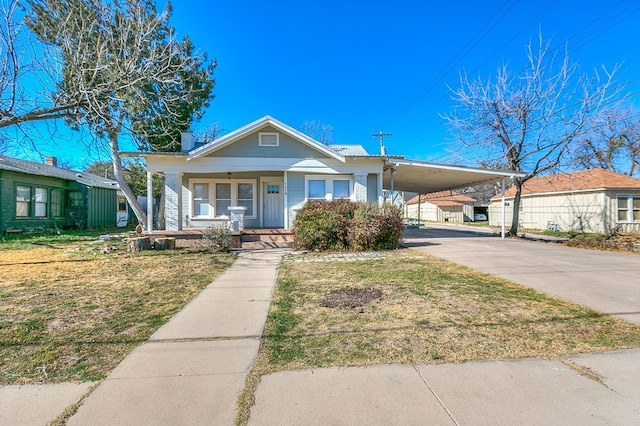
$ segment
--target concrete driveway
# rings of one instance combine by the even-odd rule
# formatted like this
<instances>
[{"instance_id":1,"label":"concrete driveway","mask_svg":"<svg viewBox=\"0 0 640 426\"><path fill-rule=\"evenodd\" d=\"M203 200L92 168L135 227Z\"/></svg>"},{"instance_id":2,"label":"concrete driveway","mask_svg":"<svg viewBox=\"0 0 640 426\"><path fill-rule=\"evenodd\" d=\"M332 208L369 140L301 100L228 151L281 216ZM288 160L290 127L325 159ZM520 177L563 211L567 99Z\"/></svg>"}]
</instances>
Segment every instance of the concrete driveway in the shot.
<instances>
[{"instance_id":1,"label":"concrete driveway","mask_svg":"<svg viewBox=\"0 0 640 426\"><path fill-rule=\"evenodd\" d=\"M514 239L501 239L495 235L480 231L471 231L466 228L444 225L429 225L429 229L407 229L403 236L403 245L500 277L525 286L581 304L607 314L615 315L628 321L640 324L640 255L595 251L566 247L554 244Z\"/></svg>"}]
</instances>

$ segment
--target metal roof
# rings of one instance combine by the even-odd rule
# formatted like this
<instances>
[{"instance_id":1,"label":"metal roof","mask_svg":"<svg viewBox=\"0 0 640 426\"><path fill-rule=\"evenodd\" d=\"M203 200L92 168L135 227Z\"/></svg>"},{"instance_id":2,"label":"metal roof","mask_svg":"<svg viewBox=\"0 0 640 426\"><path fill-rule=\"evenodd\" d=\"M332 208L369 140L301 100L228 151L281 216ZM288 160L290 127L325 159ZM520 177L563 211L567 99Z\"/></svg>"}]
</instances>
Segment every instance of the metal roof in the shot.
<instances>
[{"instance_id":1,"label":"metal roof","mask_svg":"<svg viewBox=\"0 0 640 426\"><path fill-rule=\"evenodd\" d=\"M350 156L357 157L369 157L370 155L362 145L350 145L332 144L327 147L339 154L346 157Z\"/></svg>"},{"instance_id":2,"label":"metal roof","mask_svg":"<svg viewBox=\"0 0 640 426\"><path fill-rule=\"evenodd\" d=\"M383 179L383 186L387 189L393 189L399 191L415 192L422 194L466 187L478 184L501 181L503 179L527 175L523 172L505 171L492 170L460 166L455 166L411 160L388 158L386 164Z\"/></svg>"},{"instance_id":3,"label":"metal roof","mask_svg":"<svg viewBox=\"0 0 640 426\"><path fill-rule=\"evenodd\" d=\"M50 165L9 157L0 155L0 169L28 174L57 178L70 181L74 181L89 187L97 187L104 188L119 189L118 182L85 172L79 172Z\"/></svg>"}]
</instances>

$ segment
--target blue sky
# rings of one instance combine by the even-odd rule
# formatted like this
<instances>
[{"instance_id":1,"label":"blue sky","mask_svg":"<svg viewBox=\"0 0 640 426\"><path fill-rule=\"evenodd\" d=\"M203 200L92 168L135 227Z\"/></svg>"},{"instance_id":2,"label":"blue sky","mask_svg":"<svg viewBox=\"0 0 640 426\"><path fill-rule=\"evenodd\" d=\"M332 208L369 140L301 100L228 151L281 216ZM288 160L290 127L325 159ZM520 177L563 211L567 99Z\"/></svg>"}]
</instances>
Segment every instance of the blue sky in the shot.
<instances>
[{"instance_id":1,"label":"blue sky","mask_svg":"<svg viewBox=\"0 0 640 426\"><path fill-rule=\"evenodd\" d=\"M189 35L198 47L217 59L215 98L197 129L217 121L226 133L267 114L299 129L303 122L314 120L333 126L335 143L363 144L370 153L379 153L378 139L370 136L382 130L393 135L384 139L388 154L404 155L413 159L444 162L453 159L447 126L440 117L454 106L448 87L458 87L458 74L461 69L484 78L492 76L501 64L508 63L513 72L519 71L524 64L526 43L537 40L539 30L552 46L568 47L570 58L578 62L584 71L623 63L618 77L621 83L640 78L640 1L551 0L489 1L335 1L312 2L294 1L199 1L175 0L172 23L178 32ZM631 92L640 92L640 81L626 87Z\"/></svg>"},{"instance_id":2,"label":"blue sky","mask_svg":"<svg viewBox=\"0 0 640 426\"><path fill-rule=\"evenodd\" d=\"M539 30L552 45L563 49L566 44L571 59L578 62L584 71L622 63L618 78L620 83L637 80L625 89L640 96L640 2L636 0L577 1L573 0L495 0L421 1L417 0L369 1L328 0L320 2L291 1L203 0L173 0L172 24L180 35L189 35L196 46L217 60L215 97L202 120L193 127L196 131L217 122L225 134L267 114L297 129L306 121L314 120L334 127L334 143L363 145L372 154L380 153L378 139L370 136L382 130L393 135L384 139L387 152L421 160L449 163L465 163L450 153L457 147L450 141L447 127L439 115L450 111L453 105L448 87L458 88L458 72L463 69L473 76L492 77L499 66L506 62L514 73L522 69L525 59L525 44L537 41ZM70 152L63 148L57 155L69 160ZM162 9L166 2L158 0L158 9ZM474 163L470 153L467 163Z\"/></svg>"}]
</instances>

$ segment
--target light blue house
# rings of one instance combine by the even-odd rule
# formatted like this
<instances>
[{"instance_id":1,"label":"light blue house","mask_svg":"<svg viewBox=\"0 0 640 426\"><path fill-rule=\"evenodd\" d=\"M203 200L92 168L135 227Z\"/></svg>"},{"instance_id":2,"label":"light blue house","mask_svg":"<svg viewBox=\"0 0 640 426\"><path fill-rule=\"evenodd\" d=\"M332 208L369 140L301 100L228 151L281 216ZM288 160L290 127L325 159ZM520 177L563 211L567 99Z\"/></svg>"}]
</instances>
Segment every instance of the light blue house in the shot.
<instances>
[{"instance_id":1,"label":"light blue house","mask_svg":"<svg viewBox=\"0 0 640 426\"><path fill-rule=\"evenodd\" d=\"M324 145L295 129L269 116L266 116L202 146L196 144L190 134L183 134L181 153L138 153L145 158L149 183L153 173L165 176L165 213L166 231L177 231L192 228L202 228L228 221L234 211L244 209L244 228L292 229L297 211L310 199L368 201L383 204L384 188L420 192L432 192L512 176L510 172L476 169L405 160L399 156L371 155L360 145ZM146 229L151 231L150 220Z\"/></svg>"}]
</instances>

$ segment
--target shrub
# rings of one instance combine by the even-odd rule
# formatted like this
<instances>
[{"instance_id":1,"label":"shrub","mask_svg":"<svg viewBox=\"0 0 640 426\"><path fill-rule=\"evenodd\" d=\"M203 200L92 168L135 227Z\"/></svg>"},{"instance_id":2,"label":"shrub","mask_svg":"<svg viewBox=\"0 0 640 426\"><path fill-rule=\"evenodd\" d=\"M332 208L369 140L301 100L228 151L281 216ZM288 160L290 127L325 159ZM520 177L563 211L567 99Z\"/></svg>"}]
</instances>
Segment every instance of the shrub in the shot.
<instances>
[{"instance_id":1,"label":"shrub","mask_svg":"<svg viewBox=\"0 0 640 426\"><path fill-rule=\"evenodd\" d=\"M390 206L379 207L373 203L359 202L355 203L348 200L325 201L321 200L310 200L305 204L296 217L294 228L296 247L303 249L318 250L376 250L393 249L398 247L398 243L403 227L402 217L400 209Z\"/></svg>"},{"instance_id":2,"label":"shrub","mask_svg":"<svg viewBox=\"0 0 640 426\"><path fill-rule=\"evenodd\" d=\"M348 247L347 238L347 229L355 207L350 205L352 203L347 200L339 200L330 202L322 200L310 200L304 206L297 215L294 225L294 234L297 247L306 249L329 250L343 250Z\"/></svg>"},{"instance_id":3,"label":"shrub","mask_svg":"<svg viewBox=\"0 0 640 426\"><path fill-rule=\"evenodd\" d=\"M372 203L359 203L354 215L349 234L349 246L355 250L390 250L398 247L400 237L403 230L403 223L401 211L398 207L385 205L381 208Z\"/></svg>"},{"instance_id":4,"label":"shrub","mask_svg":"<svg viewBox=\"0 0 640 426\"><path fill-rule=\"evenodd\" d=\"M200 244L202 248L212 253L229 252L232 242L232 234L228 226L224 225L218 225L214 226L208 227L202 231L202 239Z\"/></svg>"}]
</instances>

